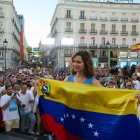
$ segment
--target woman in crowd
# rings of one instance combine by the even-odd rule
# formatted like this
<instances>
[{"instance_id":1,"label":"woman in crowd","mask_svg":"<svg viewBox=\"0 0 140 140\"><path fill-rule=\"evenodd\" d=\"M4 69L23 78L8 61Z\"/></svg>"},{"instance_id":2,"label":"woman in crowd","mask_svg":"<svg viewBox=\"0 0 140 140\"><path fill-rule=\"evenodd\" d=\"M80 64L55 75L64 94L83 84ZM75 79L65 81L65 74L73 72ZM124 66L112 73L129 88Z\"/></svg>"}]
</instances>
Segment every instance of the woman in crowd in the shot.
<instances>
[{"instance_id":1,"label":"woman in crowd","mask_svg":"<svg viewBox=\"0 0 140 140\"><path fill-rule=\"evenodd\" d=\"M92 59L90 55L87 51L80 51L76 53L75 53L72 58L72 68L71 73L73 73L69 76L65 78L65 81L72 82L76 82L81 83L94 85L99 86L101 86L97 79L95 79L94 75L93 64Z\"/></svg>"}]
</instances>

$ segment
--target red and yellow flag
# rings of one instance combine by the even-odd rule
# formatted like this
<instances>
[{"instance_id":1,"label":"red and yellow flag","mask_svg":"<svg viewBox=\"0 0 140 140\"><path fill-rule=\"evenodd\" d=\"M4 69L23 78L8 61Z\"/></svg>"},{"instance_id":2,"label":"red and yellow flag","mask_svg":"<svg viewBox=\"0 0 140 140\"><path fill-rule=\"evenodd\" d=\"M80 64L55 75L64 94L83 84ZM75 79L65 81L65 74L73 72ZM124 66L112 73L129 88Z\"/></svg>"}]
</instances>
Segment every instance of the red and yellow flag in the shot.
<instances>
[{"instance_id":1,"label":"red and yellow flag","mask_svg":"<svg viewBox=\"0 0 140 140\"><path fill-rule=\"evenodd\" d=\"M138 43L136 44L132 46L131 45L131 49L132 51L136 51L140 50L140 43Z\"/></svg>"}]
</instances>

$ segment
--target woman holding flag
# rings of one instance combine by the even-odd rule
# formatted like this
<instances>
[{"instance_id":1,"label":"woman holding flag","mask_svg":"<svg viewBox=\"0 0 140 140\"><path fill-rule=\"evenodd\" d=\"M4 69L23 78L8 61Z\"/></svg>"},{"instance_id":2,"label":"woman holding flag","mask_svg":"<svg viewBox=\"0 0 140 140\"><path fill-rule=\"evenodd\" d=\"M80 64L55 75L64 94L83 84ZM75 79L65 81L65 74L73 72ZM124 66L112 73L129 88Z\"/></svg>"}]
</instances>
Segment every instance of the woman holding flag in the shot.
<instances>
[{"instance_id":1,"label":"woman holding flag","mask_svg":"<svg viewBox=\"0 0 140 140\"><path fill-rule=\"evenodd\" d=\"M94 73L93 64L92 59L90 55L87 51L79 51L75 53L72 58L72 68L71 72L72 74L70 76L66 77L65 81L72 82L76 82L81 83L94 85L99 86L101 86L98 80L96 78L95 80Z\"/></svg>"},{"instance_id":2,"label":"woman holding flag","mask_svg":"<svg viewBox=\"0 0 140 140\"><path fill-rule=\"evenodd\" d=\"M89 84L97 86L101 86L101 85L98 80L94 78L94 74L93 65L92 59L90 55L87 51L79 51L75 53L72 58L72 64L71 75L67 77L66 77L65 81L70 82L76 82L80 83ZM137 97L139 104L140 102L140 94L139 92L136 96L136 99ZM140 115L140 108L139 110L139 117Z\"/></svg>"}]
</instances>

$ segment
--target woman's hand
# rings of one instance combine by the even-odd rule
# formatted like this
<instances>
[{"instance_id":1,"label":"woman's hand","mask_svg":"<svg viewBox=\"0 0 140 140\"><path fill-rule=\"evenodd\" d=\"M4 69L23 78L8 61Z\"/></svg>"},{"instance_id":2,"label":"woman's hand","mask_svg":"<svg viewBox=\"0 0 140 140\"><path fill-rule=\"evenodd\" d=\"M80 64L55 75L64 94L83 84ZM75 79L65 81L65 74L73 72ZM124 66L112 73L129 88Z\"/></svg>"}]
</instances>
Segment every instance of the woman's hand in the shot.
<instances>
[{"instance_id":1,"label":"woman's hand","mask_svg":"<svg viewBox=\"0 0 140 140\"><path fill-rule=\"evenodd\" d=\"M140 102L140 94L139 92L136 96L137 97L139 104Z\"/></svg>"}]
</instances>

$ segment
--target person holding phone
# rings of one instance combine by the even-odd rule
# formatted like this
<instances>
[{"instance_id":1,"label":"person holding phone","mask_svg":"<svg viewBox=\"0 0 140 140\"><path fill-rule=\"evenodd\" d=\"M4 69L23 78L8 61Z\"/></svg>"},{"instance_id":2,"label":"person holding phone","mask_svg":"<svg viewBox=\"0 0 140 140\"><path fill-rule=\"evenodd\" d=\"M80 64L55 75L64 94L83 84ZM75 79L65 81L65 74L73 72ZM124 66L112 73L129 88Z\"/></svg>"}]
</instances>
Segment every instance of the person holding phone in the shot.
<instances>
[{"instance_id":1,"label":"person holding phone","mask_svg":"<svg viewBox=\"0 0 140 140\"><path fill-rule=\"evenodd\" d=\"M19 119L18 104L18 100L16 96L13 92L12 87L11 85L6 85L5 87L7 94L6 94L1 97L1 106L2 110L3 118L4 123L6 132L14 131L17 128L19 128Z\"/></svg>"}]
</instances>

